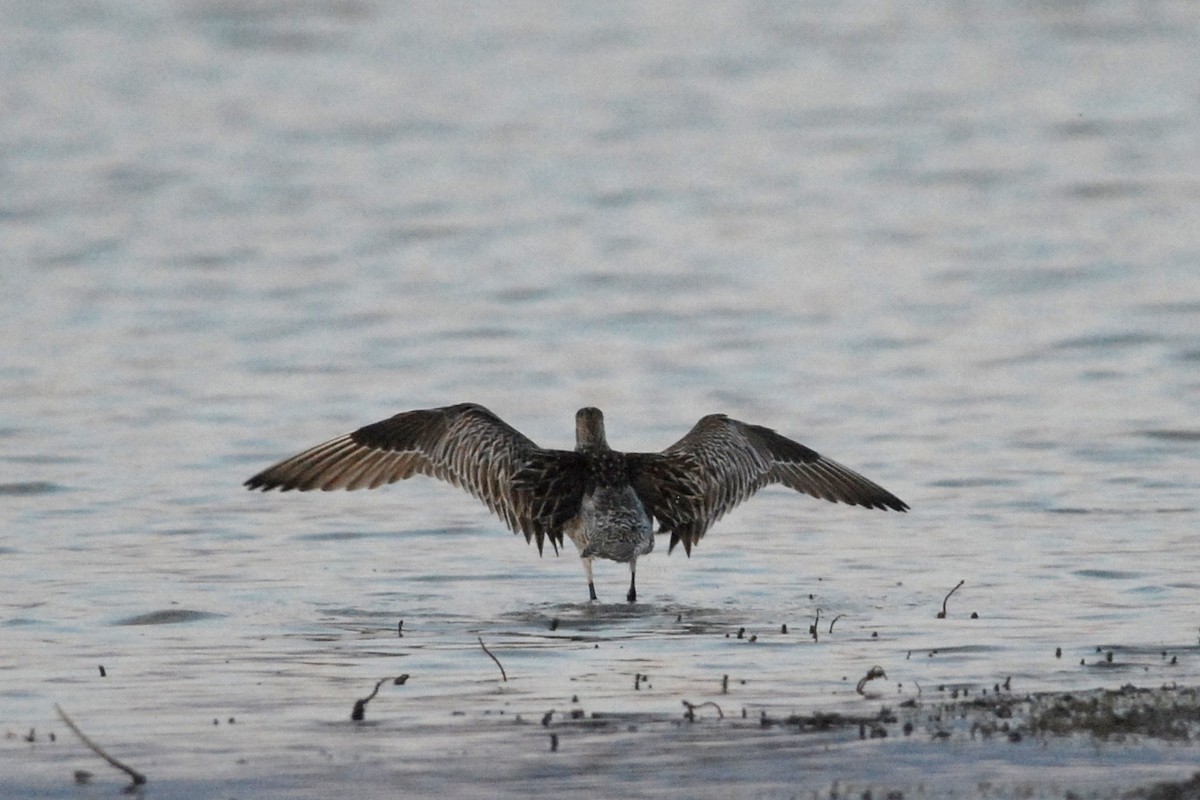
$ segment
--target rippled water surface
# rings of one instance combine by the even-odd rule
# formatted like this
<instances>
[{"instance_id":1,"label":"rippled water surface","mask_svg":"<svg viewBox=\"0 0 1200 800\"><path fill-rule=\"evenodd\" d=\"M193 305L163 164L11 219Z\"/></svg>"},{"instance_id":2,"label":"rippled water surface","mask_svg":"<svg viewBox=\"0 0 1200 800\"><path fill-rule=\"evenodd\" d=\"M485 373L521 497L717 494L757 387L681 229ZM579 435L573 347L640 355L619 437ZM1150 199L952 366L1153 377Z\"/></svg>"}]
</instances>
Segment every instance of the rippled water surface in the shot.
<instances>
[{"instance_id":1,"label":"rippled water surface","mask_svg":"<svg viewBox=\"0 0 1200 800\"><path fill-rule=\"evenodd\" d=\"M582 791L592 796L811 796L850 791L1009 795L1136 786L1190 775L1199 753L1191 743L981 742L963 735L820 736L758 725L761 715L874 713L882 705L1005 692L1200 684L1200 469L1200 94L1200 8L1191 3L517 4L197 2L3 4L0 14L0 331L0 795L115 797L126 779L89 753L54 714L59 703L96 742L149 776L148 797L447 796ZM577 557L539 556L466 494L423 479L369 493L249 494L239 484L259 469L306 446L402 410L469 400L485 404L545 447L572 447L575 408L602 406L616 448L660 450L711 411L770 426L868 475L910 503L910 514L866 512L770 488L717 524L689 558L661 546L639 564L639 603L625 605L626 567L597 564L600 604L589 604ZM358 725L348 715L379 679L403 674L405 684L383 684ZM888 677L854 688L876 664Z\"/></svg>"}]
</instances>

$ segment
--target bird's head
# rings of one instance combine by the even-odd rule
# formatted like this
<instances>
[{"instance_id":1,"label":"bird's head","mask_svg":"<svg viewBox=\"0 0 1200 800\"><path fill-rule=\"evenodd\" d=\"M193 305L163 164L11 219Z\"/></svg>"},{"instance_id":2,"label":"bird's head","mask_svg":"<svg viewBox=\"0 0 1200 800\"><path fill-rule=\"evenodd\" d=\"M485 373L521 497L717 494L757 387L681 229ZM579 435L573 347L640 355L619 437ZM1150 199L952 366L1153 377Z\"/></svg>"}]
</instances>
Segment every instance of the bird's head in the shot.
<instances>
[{"instance_id":1,"label":"bird's head","mask_svg":"<svg viewBox=\"0 0 1200 800\"><path fill-rule=\"evenodd\" d=\"M604 449L608 447L605 434L603 414L598 408L590 407L585 407L578 410L576 416L576 450L595 449Z\"/></svg>"}]
</instances>

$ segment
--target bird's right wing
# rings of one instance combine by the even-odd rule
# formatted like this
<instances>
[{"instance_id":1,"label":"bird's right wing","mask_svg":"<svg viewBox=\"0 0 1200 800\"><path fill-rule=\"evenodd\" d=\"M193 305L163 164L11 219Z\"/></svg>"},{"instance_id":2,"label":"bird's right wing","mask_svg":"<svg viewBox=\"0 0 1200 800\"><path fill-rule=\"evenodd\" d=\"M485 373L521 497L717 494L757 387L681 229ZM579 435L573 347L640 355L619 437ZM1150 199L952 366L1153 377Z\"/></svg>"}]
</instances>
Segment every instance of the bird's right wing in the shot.
<instances>
[{"instance_id":1,"label":"bird's right wing","mask_svg":"<svg viewBox=\"0 0 1200 800\"><path fill-rule=\"evenodd\" d=\"M251 489L290 491L374 488L420 474L446 481L473 494L514 531L523 533L528 542L536 539L540 553L547 536L556 546L562 543L562 527L576 511L584 487L577 468L578 459L572 451L544 450L485 407L470 403L404 412L333 439L284 460L248 479L244 485Z\"/></svg>"}]
</instances>

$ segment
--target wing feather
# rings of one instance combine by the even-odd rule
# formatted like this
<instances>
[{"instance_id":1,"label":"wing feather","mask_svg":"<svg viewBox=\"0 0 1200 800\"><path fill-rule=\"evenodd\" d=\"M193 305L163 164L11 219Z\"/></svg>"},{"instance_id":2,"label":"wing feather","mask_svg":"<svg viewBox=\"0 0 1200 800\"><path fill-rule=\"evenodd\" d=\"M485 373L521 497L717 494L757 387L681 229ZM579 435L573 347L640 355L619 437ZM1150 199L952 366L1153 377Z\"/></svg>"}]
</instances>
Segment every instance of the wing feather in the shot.
<instances>
[{"instance_id":1,"label":"wing feather","mask_svg":"<svg viewBox=\"0 0 1200 800\"><path fill-rule=\"evenodd\" d=\"M780 484L821 499L878 509L907 510L908 506L896 496L854 471L770 429L716 414L703 417L684 437L660 453L630 454L635 488L648 512L659 521L661 532L671 532L670 550L681 542L688 553L712 524L767 484Z\"/></svg>"},{"instance_id":2,"label":"wing feather","mask_svg":"<svg viewBox=\"0 0 1200 800\"><path fill-rule=\"evenodd\" d=\"M249 489L290 491L375 488L420 474L442 480L463 489L479 499L513 531L524 534L528 542L536 539L540 553L547 537L556 547L562 543L563 525L578 511L583 487L580 458L571 451L544 450L486 408L476 404L463 404L405 412L322 443L271 466L244 482Z\"/></svg>"}]
</instances>

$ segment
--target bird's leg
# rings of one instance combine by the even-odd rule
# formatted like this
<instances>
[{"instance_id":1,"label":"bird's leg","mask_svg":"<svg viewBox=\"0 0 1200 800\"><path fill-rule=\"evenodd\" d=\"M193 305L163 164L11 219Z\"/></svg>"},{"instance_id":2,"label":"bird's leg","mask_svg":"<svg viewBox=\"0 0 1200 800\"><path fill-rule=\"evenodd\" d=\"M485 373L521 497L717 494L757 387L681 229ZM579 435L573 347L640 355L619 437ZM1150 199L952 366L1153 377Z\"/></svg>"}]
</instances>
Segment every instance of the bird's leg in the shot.
<instances>
[{"instance_id":1,"label":"bird's leg","mask_svg":"<svg viewBox=\"0 0 1200 800\"><path fill-rule=\"evenodd\" d=\"M591 601L595 601L598 600L594 585L592 570L592 561L591 557L583 557L582 561L588 586Z\"/></svg>"},{"instance_id":2,"label":"bird's leg","mask_svg":"<svg viewBox=\"0 0 1200 800\"><path fill-rule=\"evenodd\" d=\"M636 563L636 557L630 560L631 581L629 590L627 594L627 601L634 604L637 596L635 582L636 575L635 571Z\"/></svg>"}]
</instances>

